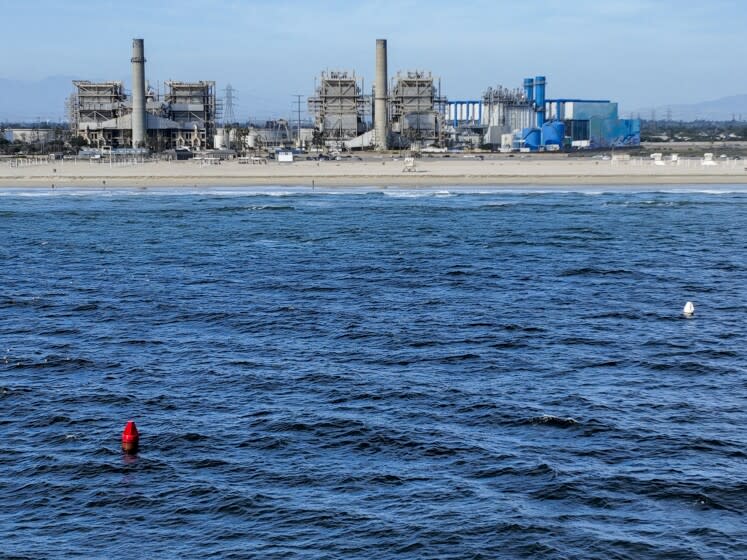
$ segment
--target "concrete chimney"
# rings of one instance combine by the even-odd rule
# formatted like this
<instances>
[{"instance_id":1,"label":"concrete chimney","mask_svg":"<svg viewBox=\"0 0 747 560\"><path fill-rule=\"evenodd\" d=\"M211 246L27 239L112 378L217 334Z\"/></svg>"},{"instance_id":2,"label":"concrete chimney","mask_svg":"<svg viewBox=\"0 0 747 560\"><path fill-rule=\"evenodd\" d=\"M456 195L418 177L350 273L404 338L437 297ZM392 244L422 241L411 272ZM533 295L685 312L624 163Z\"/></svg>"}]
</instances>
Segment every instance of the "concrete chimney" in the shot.
<instances>
[{"instance_id":1,"label":"concrete chimney","mask_svg":"<svg viewBox=\"0 0 747 560\"><path fill-rule=\"evenodd\" d=\"M384 39L377 39L376 44L376 67L375 98L374 102L375 118L374 126L375 132L375 146L378 151L384 151L388 149L387 102L388 95L387 90L387 41Z\"/></svg>"},{"instance_id":2,"label":"concrete chimney","mask_svg":"<svg viewBox=\"0 0 747 560\"><path fill-rule=\"evenodd\" d=\"M132 147L137 148L146 146L146 114L145 107L146 101L144 63L145 65L144 48L144 43L143 39L133 39L132 56Z\"/></svg>"}]
</instances>

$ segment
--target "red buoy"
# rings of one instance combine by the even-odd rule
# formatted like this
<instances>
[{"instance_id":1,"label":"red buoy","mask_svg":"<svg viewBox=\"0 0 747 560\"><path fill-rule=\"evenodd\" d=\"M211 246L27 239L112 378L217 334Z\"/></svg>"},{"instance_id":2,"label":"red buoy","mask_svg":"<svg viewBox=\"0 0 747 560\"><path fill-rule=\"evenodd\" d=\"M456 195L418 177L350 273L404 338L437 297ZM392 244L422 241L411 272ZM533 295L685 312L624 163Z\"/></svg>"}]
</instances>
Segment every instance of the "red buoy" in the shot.
<instances>
[{"instance_id":1,"label":"red buoy","mask_svg":"<svg viewBox=\"0 0 747 560\"><path fill-rule=\"evenodd\" d=\"M134 421L128 421L124 429L122 436L122 448L125 453L130 454L134 454L138 452L139 438L139 434Z\"/></svg>"}]
</instances>

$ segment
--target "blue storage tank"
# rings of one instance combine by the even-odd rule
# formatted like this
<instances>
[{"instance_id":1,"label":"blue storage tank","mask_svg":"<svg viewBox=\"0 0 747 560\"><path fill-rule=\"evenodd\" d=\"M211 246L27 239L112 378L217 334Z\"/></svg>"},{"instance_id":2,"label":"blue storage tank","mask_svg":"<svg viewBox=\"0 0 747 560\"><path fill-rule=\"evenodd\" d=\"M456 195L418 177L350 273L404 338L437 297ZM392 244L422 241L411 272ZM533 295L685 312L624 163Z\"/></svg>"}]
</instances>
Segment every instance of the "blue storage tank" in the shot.
<instances>
[{"instance_id":1,"label":"blue storage tank","mask_svg":"<svg viewBox=\"0 0 747 560\"><path fill-rule=\"evenodd\" d=\"M539 128L524 128L522 131L523 146L532 150L537 150L541 144L541 132Z\"/></svg>"},{"instance_id":2,"label":"blue storage tank","mask_svg":"<svg viewBox=\"0 0 747 560\"><path fill-rule=\"evenodd\" d=\"M564 143L565 131L565 124L561 121L552 121L544 124L541 129L542 143L543 146L552 145L557 145L562 147Z\"/></svg>"}]
</instances>

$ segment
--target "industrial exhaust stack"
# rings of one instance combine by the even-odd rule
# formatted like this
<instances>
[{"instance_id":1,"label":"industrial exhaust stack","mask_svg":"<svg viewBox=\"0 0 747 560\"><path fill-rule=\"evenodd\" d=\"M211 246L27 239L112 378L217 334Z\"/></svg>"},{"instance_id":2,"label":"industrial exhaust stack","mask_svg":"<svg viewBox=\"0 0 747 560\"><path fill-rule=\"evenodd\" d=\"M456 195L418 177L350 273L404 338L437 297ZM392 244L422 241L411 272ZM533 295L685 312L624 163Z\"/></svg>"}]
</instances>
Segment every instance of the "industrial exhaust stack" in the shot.
<instances>
[{"instance_id":1,"label":"industrial exhaust stack","mask_svg":"<svg viewBox=\"0 0 747 560\"><path fill-rule=\"evenodd\" d=\"M534 101L534 79L530 78L526 78L523 83L524 87L525 96L528 102L531 103Z\"/></svg>"},{"instance_id":2,"label":"industrial exhaust stack","mask_svg":"<svg viewBox=\"0 0 747 560\"><path fill-rule=\"evenodd\" d=\"M374 106L375 116L375 120L374 124L376 149L379 151L384 151L388 149L388 141L387 122L388 118L387 109L387 43L386 39L377 39L376 44L376 67L375 100Z\"/></svg>"},{"instance_id":3,"label":"industrial exhaust stack","mask_svg":"<svg viewBox=\"0 0 747 560\"><path fill-rule=\"evenodd\" d=\"M535 93L535 97L537 109L537 126L542 127L545 122L545 95L546 81L545 76L538 76L534 79Z\"/></svg>"},{"instance_id":4,"label":"industrial exhaust stack","mask_svg":"<svg viewBox=\"0 0 747 560\"><path fill-rule=\"evenodd\" d=\"M144 66L145 62L144 51L144 43L143 39L133 39L132 56L132 147L137 148L146 147L146 122L145 99L146 99Z\"/></svg>"}]
</instances>

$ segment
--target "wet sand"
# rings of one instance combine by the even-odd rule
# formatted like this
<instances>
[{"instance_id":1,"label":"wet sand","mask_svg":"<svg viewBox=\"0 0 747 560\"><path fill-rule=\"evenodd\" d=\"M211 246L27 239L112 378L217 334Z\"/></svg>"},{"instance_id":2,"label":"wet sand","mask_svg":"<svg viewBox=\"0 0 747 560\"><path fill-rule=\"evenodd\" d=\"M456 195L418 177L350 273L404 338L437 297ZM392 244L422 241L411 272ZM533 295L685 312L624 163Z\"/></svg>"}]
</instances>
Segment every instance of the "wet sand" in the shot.
<instances>
[{"instance_id":1,"label":"wet sand","mask_svg":"<svg viewBox=\"0 0 747 560\"><path fill-rule=\"evenodd\" d=\"M234 160L215 165L202 165L196 161L174 162L116 163L80 161L59 161L34 165L11 166L9 161L0 162L0 188L19 187L176 187L284 185L289 186L347 187L366 186L375 187L398 186L523 186L646 185L747 184L747 163L742 160L721 161L712 166L705 166L697 159L681 161L677 164L656 165L649 160L616 161L587 158L547 159L523 158L508 159L429 158L417 159L415 171L405 171L403 159L369 157L365 160L347 159L340 161L297 161L293 163L279 163L272 161L264 165L240 164Z\"/></svg>"}]
</instances>

